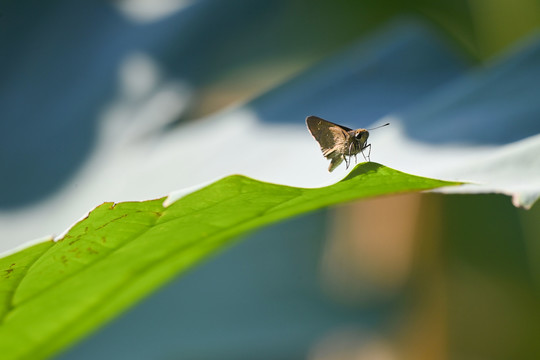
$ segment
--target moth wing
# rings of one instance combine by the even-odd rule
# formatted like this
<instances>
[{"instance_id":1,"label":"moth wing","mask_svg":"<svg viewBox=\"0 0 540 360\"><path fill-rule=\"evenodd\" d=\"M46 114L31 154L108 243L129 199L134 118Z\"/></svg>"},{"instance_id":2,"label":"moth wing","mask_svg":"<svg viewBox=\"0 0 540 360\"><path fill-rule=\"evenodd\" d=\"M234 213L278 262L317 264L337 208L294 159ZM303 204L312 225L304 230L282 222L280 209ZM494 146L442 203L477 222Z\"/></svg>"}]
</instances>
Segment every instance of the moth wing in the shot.
<instances>
[{"instance_id":1,"label":"moth wing","mask_svg":"<svg viewBox=\"0 0 540 360\"><path fill-rule=\"evenodd\" d=\"M343 161L343 157L339 156L334 156L336 157L332 157L331 160L328 170L330 172L331 172L340 165Z\"/></svg>"},{"instance_id":2,"label":"moth wing","mask_svg":"<svg viewBox=\"0 0 540 360\"><path fill-rule=\"evenodd\" d=\"M318 142L325 157L330 158L332 153L337 149L334 148L341 146L346 142L349 135L347 132L353 130L348 128L325 120L315 116L307 116L306 121L308 129L317 142Z\"/></svg>"},{"instance_id":3,"label":"moth wing","mask_svg":"<svg viewBox=\"0 0 540 360\"><path fill-rule=\"evenodd\" d=\"M318 127L322 127L325 129L329 127L334 126L338 127L342 129L346 132L353 131L350 128L337 124L331 122L323 119L316 116L308 116L306 119L306 123L311 133L311 130L313 126Z\"/></svg>"}]
</instances>

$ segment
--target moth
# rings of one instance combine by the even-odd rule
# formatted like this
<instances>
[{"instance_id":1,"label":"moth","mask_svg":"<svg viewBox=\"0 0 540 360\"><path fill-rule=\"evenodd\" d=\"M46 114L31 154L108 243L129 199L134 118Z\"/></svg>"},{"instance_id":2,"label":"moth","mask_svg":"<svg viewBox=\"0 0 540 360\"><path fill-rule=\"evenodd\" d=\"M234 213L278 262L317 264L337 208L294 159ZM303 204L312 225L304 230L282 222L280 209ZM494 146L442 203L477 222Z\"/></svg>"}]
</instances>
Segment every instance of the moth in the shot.
<instances>
[{"instance_id":1,"label":"moth","mask_svg":"<svg viewBox=\"0 0 540 360\"><path fill-rule=\"evenodd\" d=\"M307 116L306 121L307 127L311 134L319 144L321 148L324 157L331 160L328 170L330 173L336 168L345 160L347 170L350 164L353 155L356 163L356 154L361 153L366 161L370 161L371 145L366 142L369 136L369 130L372 130L389 125L389 123L370 129L358 129L354 130L325 120L315 116ZM367 157L363 152L369 148Z\"/></svg>"}]
</instances>

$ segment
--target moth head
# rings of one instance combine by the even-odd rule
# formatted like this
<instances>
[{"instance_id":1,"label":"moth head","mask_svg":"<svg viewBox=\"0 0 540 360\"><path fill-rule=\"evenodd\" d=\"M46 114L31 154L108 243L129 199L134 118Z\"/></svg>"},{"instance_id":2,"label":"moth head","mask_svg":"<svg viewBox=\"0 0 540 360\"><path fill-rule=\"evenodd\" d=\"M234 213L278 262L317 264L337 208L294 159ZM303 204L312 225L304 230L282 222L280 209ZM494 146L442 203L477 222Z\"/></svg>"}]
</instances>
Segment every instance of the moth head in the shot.
<instances>
[{"instance_id":1,"label":"moth head","mask_svg":"<svg viewBox=\"0 0 540 360\"><path fill-rule=\"evenodd\" d=\"M365 129L357 129L359 130L355 130L355 134L354 135L355 139L361 143L365 143L367 140L369 136L369 132Z\"/></svg>"}]
</instances>

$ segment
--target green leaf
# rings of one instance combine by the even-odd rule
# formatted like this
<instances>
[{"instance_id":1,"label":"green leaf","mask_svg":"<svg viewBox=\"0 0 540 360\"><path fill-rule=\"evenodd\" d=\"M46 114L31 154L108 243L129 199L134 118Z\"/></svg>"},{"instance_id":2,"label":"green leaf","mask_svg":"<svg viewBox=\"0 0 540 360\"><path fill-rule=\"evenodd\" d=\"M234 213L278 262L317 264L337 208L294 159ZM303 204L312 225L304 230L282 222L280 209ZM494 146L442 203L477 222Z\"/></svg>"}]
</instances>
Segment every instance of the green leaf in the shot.
<instances>
[{"instance_id":1,"label":"green leaf","mask_svg":"<svg viewBox=\"0 0 540 360\"><path fill-rule=\"evenodd\" d=\"M358 199L382 195L431 189L438 187L459 184L409 175L374 163L365 163L357 166L346 178L328 187L309 189L291 187L267 183L237 175L227 177L184 197L167 207L162 206L165 198L141 202L104 203L79 222L58 242L47 241L0 259L0 353L3 359L42 359L54 354L109 320L164 283L214 252L229 244L236 236L264 225L327 206Z\"/></svg>"}]
</instances>

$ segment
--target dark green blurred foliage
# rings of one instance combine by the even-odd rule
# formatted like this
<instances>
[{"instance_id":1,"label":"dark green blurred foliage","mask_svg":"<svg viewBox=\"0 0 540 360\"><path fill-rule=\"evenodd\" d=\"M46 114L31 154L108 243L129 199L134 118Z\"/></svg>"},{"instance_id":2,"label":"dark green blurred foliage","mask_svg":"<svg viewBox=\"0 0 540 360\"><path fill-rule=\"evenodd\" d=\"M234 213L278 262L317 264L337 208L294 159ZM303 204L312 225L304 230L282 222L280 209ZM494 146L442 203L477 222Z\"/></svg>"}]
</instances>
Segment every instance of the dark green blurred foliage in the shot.
<instances>
[{"instance_id":1,"label":"dark green blurred foliage","mask_svg":"<svg viewBox=\"0 0 540 360\"><path fill-rule=\"evenodd\" d=\"M513 207L506 196L498 195L476 195L472 196L449 196L443 200L443 231L442 235L448 281L450 344L451 353L457 358L516 359L538 359L540 355L540 320L539 275L540 254L537 243L540 239L540 212L538 204L528 213L524 210ZM524 228L524 218L537 218L536 228Z\"/></svg>"},{"instance_id":2,"label":"dark green blurred foliage","mask_svg":"<svg viewBox=\"0 0 540 360\"><path fill-rule=\"evenodd\" d=\"M419 221L429 220L435 208L440 208L440 218L434 220L436 226L421 241L421 253L413 282L417 284L418 297L423 298L435 288L442 287L442 296L432 298L447 320L445 340L447 350L441 349L440 354L452 359L538 359L540 355L540 282L540 245L540 208L538 204L529 211L515 208L505 195L426 195ZM419 226L423 228L433 226L433 222Z\"/></svg>"}]
</instances>

